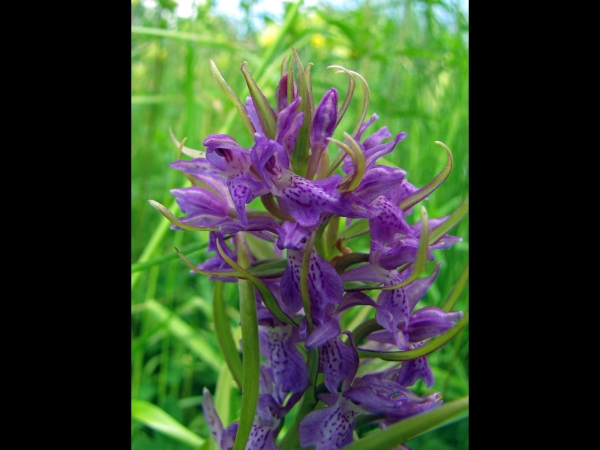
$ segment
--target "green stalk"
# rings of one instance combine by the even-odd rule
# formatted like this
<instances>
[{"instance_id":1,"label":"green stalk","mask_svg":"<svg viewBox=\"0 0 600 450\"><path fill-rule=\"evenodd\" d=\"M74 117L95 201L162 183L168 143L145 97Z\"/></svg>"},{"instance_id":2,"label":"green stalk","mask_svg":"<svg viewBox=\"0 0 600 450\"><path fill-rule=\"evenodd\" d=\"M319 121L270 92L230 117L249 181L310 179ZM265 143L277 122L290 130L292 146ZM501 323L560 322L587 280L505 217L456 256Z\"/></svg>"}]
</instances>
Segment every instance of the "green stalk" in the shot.
<instances>
[{"instance_id":1,"label":"green stalk","mask_svg":"<svg viewBox=\"0 0 600 450\"><path fill-rule=\"evenodd\" d=\"M257 313L254 286L249 280L238 280L242 341L243 371L241 408L239 424L233 450L244 450L250 434L258 401L259 391L259 343ZM238 264L245 269L250 266L250 261L244 235L240 232L235 235L238 258Z\"/></svg>"}]
</instances>

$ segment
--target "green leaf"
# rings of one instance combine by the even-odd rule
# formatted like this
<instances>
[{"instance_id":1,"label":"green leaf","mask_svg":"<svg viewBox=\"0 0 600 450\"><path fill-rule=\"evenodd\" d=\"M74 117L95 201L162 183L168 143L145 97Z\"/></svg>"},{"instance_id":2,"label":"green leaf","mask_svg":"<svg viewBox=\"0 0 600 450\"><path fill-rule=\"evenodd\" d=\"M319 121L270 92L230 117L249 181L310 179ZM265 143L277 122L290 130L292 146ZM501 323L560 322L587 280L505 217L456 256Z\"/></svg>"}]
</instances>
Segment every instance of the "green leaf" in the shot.
<instances>
[{"instance_id":1,"label":"green leaf","mask_svg":"<svg viewBox=\"0 0 600 450\"><path fill-rule=\"evenodd\" d=\"M147 201L158 211L173 224L183 229L193 231L218 231L218 228L214 228L198 227L187 224L178 220L170 210L158 202L151 199Z\"/></svg>"},{"instance_id":2,"label":"green leaf","mask_svg":"<svg viewBox=\"0 0 600 450\"><path fill-rule=\"evenodd\" d=\"M205 440L184 426L160 408L154 404L141 400L131 399L131 408L132 418L161 433L189 446L196 447L203 445Z\"/></svg>"},{"instance_id":3,"label":"green leaf","mask_svg":"<svg viewBox=\"0 0 600 450\"><path fill-rule=\"evenodd\" d=\"M230 323L226 310L226 304L223 295L223 282L217 281L214 286L213 305L213 315L216 335L222 352L226 362L239 388L241 389L243 376L242 369L242 361L239 354L232 335Z\"/></svg>"},{"instance_id":4,"label":"green leaf","mask_svg":"<svg viewBox=\"0 0 600 450\"><path fill-rule=\"evenodd\" d=\"M304 177L307 172L310 155L310 136L311 126L315 108L312 102L312 88L308 74L308 70L312 62L305 70L298 55L298 49L292 48L293 52L294 60L298 68L298 94L301 98L301 102L298 111L304 113L303 123L298 132L295 148L291 156L291 164L295 173Z\"/></svg>"},{"instance_id":5,"label":"green leaf","mask_svg":"<svg viewBox=\"0 0 600 450\"><path fill-rule=\"evenodd\" d=\"M400 421L382 430L368 436L345 447L344 450L377 450L394 448L414 437L448 423L458 416L463 415L465 411L468 411L469 401L469 397L465 396L429 411L415 415Z\"/></svg>"},{"instance_id":6,"label":"green leaf","mask_svg":"<svg viewBox=\"0 0 600 450\"><path fill-rule=\"evenodd\" d=\"M254 286L250 281L240 280L238 282L242 336L243 374L240 420L233 450L244 450L251 431L259 395L259 343L257 313ZM239 266L246 267L250 265L245 241L242 232L236 234L238 261ZM222 256L226 255L218 246Z\"/></svg>"},{"instance_id":7,"label":"green leaf","mask_svg":"<svg viewBox=\"0 0 600 450\"><path fill-rule=\"evenodd\" d=\"M276 132L276 115L269 103L246 68L247 62L243 62L241 66L241 70L244 76L258 117L265 133L267 138L274 140Z\"/></svg>"},{"instance_id":8,"label":"green leaf","mask_svg":"<svg viewBox=\"0 0 600 450\"><path fill-rule=\"evenodd\" d=\"M400 203L399 208L404 211L409 209L416 204L424 199L433 192L448 178L453 166L453 158L451 152L446 145L439 141L435 141L435 143L441 146L446 150L448 158L447 164L442 170L431 182L407 197Z\"/></svg>"},{"instance_id":9,"label":"green leaf","mask_svg":"<svg viewBox=\"0 0 600 450\"><path fill-rule=\"evenodd\" d=\"M331 65L326 68L328 69L333 68L342 69L335 72L336 73L340 73L344 72L349 75L349 82L348 91L343 103L339 109L337 113L337 119L335 127L336 129L346 112L353 95L355 88L356 83L353 75L349 71L342 67L334 65Z\"/></svg>"},{"instance_id":10,"label":"green leaf","mask_svg":"<svg viewBox=\"0 0 600 450\"><path fill-rule=\"evenodd\" d=\"M214 78L218 85L221 89L234 105L240 115L242 121L246 127L249 132L251 137L253 138L256 131L252 123L244 106L231 88L226 82L222 76L213 60L210 60L211 70Z\"/></svg>"}]
</instances>

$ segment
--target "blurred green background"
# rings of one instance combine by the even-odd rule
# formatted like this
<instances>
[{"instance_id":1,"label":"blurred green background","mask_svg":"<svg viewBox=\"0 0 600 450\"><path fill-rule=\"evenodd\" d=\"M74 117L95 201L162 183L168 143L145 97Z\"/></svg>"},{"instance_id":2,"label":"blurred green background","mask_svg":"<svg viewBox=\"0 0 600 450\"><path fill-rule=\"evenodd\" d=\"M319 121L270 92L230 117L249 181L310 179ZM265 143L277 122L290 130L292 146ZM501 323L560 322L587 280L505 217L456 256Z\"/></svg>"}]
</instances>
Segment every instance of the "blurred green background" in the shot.
<instances>
[{"instance_id":1,"label":"blurred green background","mask_svg":"<svg viewBox=\"0 0 600 450\"><path fill-rule=\"evenodd\" d=\"M226 425L235 420L239 401L230 381L213 331L211 303L213 287L206 277L191 273L172 250L179 247L196 265L204 260L207 233L169 230L169 222L146 202L151 198L171 208L174 203L168 190L189 185L181 172L170 169L168 164L177 159L177 151L169 136L170 126L178 140L187 137L186 146L202 150L202 141L208 134L227 132L248 148L251 139L231 104L214 81L209 66L211 58L242 102L249 95L239 67L243 61L272 104L283 57L297 47L304 66L311 61L315 104L330 87L337 87L342 102L347 90L347 76L325 67L338 64L363 75L370 86L370 100L367 117L376 112L380 118L368 129L366 136L386 124L393 135L403 131L409 134L385 160L406 169L408 180L420 188L437 175L447 162L444 150L433 142L442 141L453 151L454 167L447 181L423 203L430 218L451 214L469 195L469 96L468 3L448 1L340 1L272 2L271 10L263 1L192 2L132 0L131 69L131 234L132 290L131 304L132 408L132 449L169 449L214 448L200 407L203 386L214 392L220 382L218 408ZM419 382L414 388L418 393L441 392L446 402L468 394L468 326L458 337L428 358L437 382L429 390ZM419 305L441 305L468 261L469 233L468 216L450 232L464 240L448 250L435 251L436 261L443 261L438 278ZM414 450L468 449L468 416L460 420L417 437L406 443ZM334 137L342 141L341 131L351 132L361 110L363 88L358 83L352 102ZM239 323L235 285L224 286L232 327ZM454 309L468 311L468 287Z\"/></svg>"}]
</instances>

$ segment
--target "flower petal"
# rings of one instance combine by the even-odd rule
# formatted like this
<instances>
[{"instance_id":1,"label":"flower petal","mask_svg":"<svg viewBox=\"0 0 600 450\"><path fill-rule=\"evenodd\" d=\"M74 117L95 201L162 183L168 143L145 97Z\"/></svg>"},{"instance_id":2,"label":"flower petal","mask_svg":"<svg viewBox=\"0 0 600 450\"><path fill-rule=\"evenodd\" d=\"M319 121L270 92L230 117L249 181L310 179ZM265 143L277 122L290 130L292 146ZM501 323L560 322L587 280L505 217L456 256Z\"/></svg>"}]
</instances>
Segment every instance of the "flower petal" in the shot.
<instances>
[{"instance_id":1,"label":"flower petal","mask_svg":"<svg viewBox=\"0 0 600 450\"><path fill-rule=\"evenodd\" d=\"M340 396L337 402L331 406L312 411L304 417L299 426L299 433L300 443L303 448L311 445L315 446L315 450L337 450L351 443L353 439L355 417L363 411L349 399Z\"/></svg>"}]
</instances>

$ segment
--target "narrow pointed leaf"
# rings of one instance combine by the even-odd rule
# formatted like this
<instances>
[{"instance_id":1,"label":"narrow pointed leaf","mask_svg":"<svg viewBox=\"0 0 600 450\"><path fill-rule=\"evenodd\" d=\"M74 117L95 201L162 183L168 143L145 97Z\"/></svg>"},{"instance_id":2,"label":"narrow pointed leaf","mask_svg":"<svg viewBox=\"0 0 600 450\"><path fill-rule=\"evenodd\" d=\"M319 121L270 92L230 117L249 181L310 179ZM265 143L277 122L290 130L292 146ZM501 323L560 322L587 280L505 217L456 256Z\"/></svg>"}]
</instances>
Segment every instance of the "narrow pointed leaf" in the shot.
<instances>
[{"instance_id":1,"label":"narrow pointed leaf","mask_svg":"<svg viewBox=\"0 0 600 450\"><path fill-rule=\"evenodd\" d=\"M446 145L439 141L435 141L435 143L441 146L446 150L448 157L448 161L443 170L429 183L403 200L398 207L402 210L405 211L424 199L439 187L448 177L453 167L453 158L451 152Z\"/></svg>"},{"instance_id":2,"label":"narrow pointed leaf","mask_svg":"<svg viewBox=\"0 0 600 450\"><path fill-rule=\"evenodd\" d=\"M242 103L224 79L212 59L211 61L210 59L211 71L215 80L221 89L234 105L237 110L238 111L243 122L252 137L256 131Z\"/></svg>"},{"instance_id":3,"label":"narrow pointed leaf","mask_svg":"<svg viewBox=\"0 0 600 450\"><path fill-rule=\"evenodd\" d=\"M198 158L203 158L207 155L205 151L195 150L190 148L183 145L185 142L185 137L180 143L175 137L171 127L169 127L169 132L172 140L177 148L183 153L195 159Z\"/></svg>"},{"instance_id":4,"label":"narrow pointed leaf","mask_svg":"<svg viewBox=\"0 0 600 450\"><path fill-rule=\"evenodd\" d=\"M451 402L445 403L434 409L409 417L389 426L382 430L371 434L345 447L344 450L375 450L396 448L401 444L419 435L436 428L441 425L447 423L457 416L462 415L469 407L469 397L465 396Z\"/></svg>"},{"instance_id":5,"label":"narrow pointed leaf","mask_svg":"<svg viewBox=\"0 0 600 450\"><path fill-rule=\"evenodd\" d=\"M291 162L295 172L300 176L305 177L307 172L310 155L310 132L315 109L310 100L312 99L312 90L306 73L299 58L297 49L293 48L293 56L299 71L298 78L298 96L302 98L298 111L304 113L303 123L299 130L294 151L291 156Z\"/></svg>"},{"instance_id":6,"label":"narrow pointed leaf","mask_svg":"<svg viewBox=\"0 0 600 450\"><path fill-rule=\"evenodd\" d=\"M180 221L175 217L171 211L161 204L149 198L148 202L158 211L173 224L178 226L183 229L193 231L218 231L218 228L214 228L198 227L187 224Z\"/></svg>"},{"instance_id":7,"label":"narrow pointed leaf","mask_svg":"<svg viewBox=\"0 0 600 450\"><path fill-rule=\"evenodd\" d=\"M238 386L241 391L243 374L242 371L242 362L233 338L229 321L226 311L226 304L223 295L223 282L218 281L214 284L213 305L213 315L215 331L222 353L229 368Z\"/></svg>"},{"instance_id":8,"label":"narrow pointed leaf","mask_svg":"<svg viewBox=\"0 0 600 450\"><path fill-rule=\"evenodd\" d=\"M357 188L362 180L366 167L366 162L364 154L357 143L352 136L345 132L343 134L347 140L354 156L353 160L354 166L354 172L352 176L352 180L348 187L347 186L347 191L352 191Z\"/></svg>"},{"instance_id":9,"label":"narrow pointed leaf","mask_svg":"<svg viewBox=\"0 0 600 450\"><path fill-rule=\"evenodd\" d=\"M258 265L249 269L243 273L238 271L212 271L200 269L189 260L183 254L179 249L175 248L177 255L195 272L203 275L217 277L228 278L249 279L245 273L248 273L257 278L276 278L282 276L287 262L286 260L271 261L263 264Z\"/></svg>"},{"instance_id":10,"label":"narrow pointed leaf","mask_svg":"<svg viewBox=\"0 0 600 450\"><path fill-rule=\"evenodd\" d=\"M349 71L341 66L333 65L327 67L328 69L333 68L341 69L336 72L337 73L345 72L349 77L349 82L348 91L343 103L339 108L337 118L336 129L347 110L355 89L356 81L355 83L354 76Z\"/></svg>"},{"instance_id":11,"label":"narrow pointed leaf","mask_svg":"<svg viewBox=\"0 0 600 450\"><path fill-rule=\"evenodd\" d=\"M244 76L255 108L258 116L266 135L270 139L275 139L276 129L276 115L262 92L258 87L256 83L246 68L247 62L244 62L241 67L241 70Z\"/></svg>"},{"instance_id":12,"label":"narrow pointed leaf","mask_svg":"<svg viewBox=\"0 0 600 450\"><path fill-rule=\"evenodd\" d=\"M195 447L202 446L206 440L199 436L177 421L163 410L154 404L141 400L131 399L131 408L132 418L161 433L177 441L190 446Z\"/></svg>"},{"instance_id":13,"label":"narrow pointed leaf","mask_svg":"<svg viewBox=\"0 0 600 450\"><path fill-rule=\"evenodd\" d=\"M367 113L368 105L369 104L370 92L367 81L358 73L353 71L348 71L353 75L358 77L361 81L363 83L364 89L363 103L359 120L352 134L355 138L357 136L361 128Z\"/></svg>"}]
</instances>

